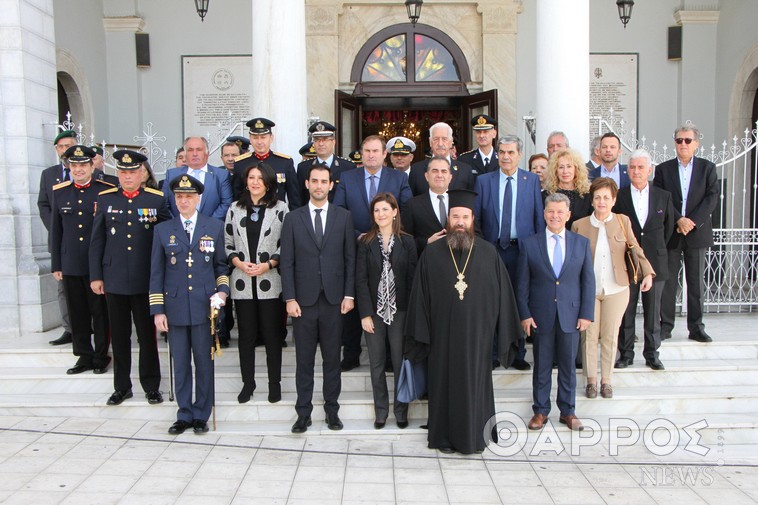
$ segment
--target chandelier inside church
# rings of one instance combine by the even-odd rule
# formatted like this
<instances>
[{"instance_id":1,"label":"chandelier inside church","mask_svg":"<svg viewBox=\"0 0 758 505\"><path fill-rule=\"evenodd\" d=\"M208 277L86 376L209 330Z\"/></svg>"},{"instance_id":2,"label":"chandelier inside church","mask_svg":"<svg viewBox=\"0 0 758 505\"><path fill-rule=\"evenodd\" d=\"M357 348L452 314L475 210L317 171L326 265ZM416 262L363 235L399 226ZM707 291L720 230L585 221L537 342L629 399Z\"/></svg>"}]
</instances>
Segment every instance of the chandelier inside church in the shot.
<instances>
[{"instance_id":1,"label":"chandelier inside church","mask_svg":"<svg viewBox=\"0 0 758 505\"><path fill-rule=\"evenodd\" d=\"M402 136L414 141L417 142L420 136L420 131L416 123L408 119L408 112L404 110L402 119L395 121L386 121L382 122L382 126L378 134L384 138L389 139L398 136Z\"/></svg>"}]
</instances>

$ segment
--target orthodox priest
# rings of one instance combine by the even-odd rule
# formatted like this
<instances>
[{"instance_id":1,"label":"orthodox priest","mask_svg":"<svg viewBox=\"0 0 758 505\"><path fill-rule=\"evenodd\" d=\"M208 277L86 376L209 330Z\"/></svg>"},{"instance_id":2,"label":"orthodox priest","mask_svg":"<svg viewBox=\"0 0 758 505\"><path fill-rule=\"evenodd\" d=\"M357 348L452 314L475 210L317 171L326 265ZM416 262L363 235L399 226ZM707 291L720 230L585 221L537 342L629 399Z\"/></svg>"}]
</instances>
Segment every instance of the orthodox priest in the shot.
<instances>
[{"instance_id":1,"label":"orthodox priest","mask_svg":"<svg viewBox=\"0 0 758 505\"><path fill-rule=\"evenodd\" d=\"M520 329L517 307L508 274L494 246L474 234L474 208L476 193L468 190L450 190L446 237L427 246L419 262L411 294L406 325L407 357L415 360L428 353L428 447L446 453L458 452L468 454L483 451L486 446L483 430L486 423L495 413L491 363L493 338L498 338L502 362L509 363L517 349L516 339Z\"/></svg>"}]
</instances>

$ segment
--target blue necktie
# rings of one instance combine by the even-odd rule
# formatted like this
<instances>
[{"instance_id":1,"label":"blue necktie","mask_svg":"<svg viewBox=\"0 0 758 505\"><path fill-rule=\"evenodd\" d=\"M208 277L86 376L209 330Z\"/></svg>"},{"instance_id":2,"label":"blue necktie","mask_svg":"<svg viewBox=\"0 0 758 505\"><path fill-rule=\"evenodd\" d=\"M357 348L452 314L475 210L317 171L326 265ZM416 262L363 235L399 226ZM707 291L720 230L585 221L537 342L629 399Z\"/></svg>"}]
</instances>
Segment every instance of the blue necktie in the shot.
<instances>
[{"instance_id":1,"label":"blue necktie","mask_svg":"<svg viewBox=\"0 0 758 505\"><path fill-rule=\"evenodd\" d=\"M552 265L556 277L557 279L560 275L563 261L562 250L560 242L560 236L557 234L553 234L552 237L555 241L555 244L553 254L553 260Z\"/></svg>"},{"instance_id":2,"label":"blue necktie","mask_svg":"<svg viewBox=\"0 0 758 505\"><path fill-rule=\"evenodd\" d=\"M508 176L503 198L501 213L501 227L499 241L500 246L504 249L510 245L511 220L512 202L512 189L511 185L512 177Z\"/></svg>"}]
</instances>

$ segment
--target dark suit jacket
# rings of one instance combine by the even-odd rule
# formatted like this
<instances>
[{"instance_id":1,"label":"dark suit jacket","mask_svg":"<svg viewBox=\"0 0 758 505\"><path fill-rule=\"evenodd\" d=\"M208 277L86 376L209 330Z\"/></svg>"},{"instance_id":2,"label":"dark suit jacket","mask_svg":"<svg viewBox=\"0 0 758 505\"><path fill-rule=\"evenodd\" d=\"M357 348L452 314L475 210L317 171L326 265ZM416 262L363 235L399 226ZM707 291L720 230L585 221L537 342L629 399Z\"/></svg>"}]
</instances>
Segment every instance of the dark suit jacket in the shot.
<instances>
[{"instance_id":1,"label":"dark suit jacket","mask_svg":"<svg viewBox=\"0 0 758 505\"><path fill-rule=\"evenodd\" d=\"M534 173L518 169L514 175L515 181L518 185L516 199L516 217L512 216L512 222L515 218L518 239L520 240L534 234L539 230L545 230L544 211L542 200L539 177ZM500 210L501 204L499 193L499 179L501 171L485 174L477 178L475 190L478 194L476 198L475 214L482 231L483 237L490 243L497 243L500 232L499 227Z\"/></svg>"},{"instance_id":2,"label":"dark suit jacket","mask_svg":"<svg viewBox=\"0 0 758 505\"><path fill-rule=\"evenodd\" d=\"M52 219L52 214L53 186L63 181L63 168L61 162L43 170L40 177L40 184L37 203L39 214L44 226L49 232Z\"/></svg>"},{"instance_id":3,"label":"dark suit jacket","mask_svg":"<svg viewBox=\"0 0 758 505\"><path fill-rule=\"evenodd\" d=\"M627 173L627 165L619 164L620 178L620 184L619 189L622 188L630 186L630 181L629 177ZM594 180L595 178L600 177L602 165L594 169L589 169L589 177L590 181ZM592 164L588 162L590 165Z\"/></svg>"},{"instance_id":4,"label":"dark suit jacket","mask_svg":"<svg viewBox=\"0 0 758 505\"><path fill-rule=\"evenodd\" d=\"M535 234L520 241L519 248L519 272L517 288L517 299L520 318L524 319L533 318L540 332L547 333L553 328L557 316L562 331L566 333L576 332L578 319L594 320L595 288L594 268L588 239L566 230L564 259L560 275L556 277L549 259L544 228Z\"/></svg>"},{"instance_id":5,"label":"dark suit jacket","mask_svg":"<svg viewBox=\"0 0 758 505\"><path fill-rule=\"evenodd\" d=\"M204 191L202 195L199 213L209 217L215 218L223 222L226 217L226 213L232 202L232 196L231 179L228 172L225 168L208 165L208 170L205 175ZM178 167L167 170L165 181L162 190L165 195L169 209L173 217L179 216L174 195L169 186L172 180L179 175L192 172L186 167Z\"/></svg>"},{"instance_id":6,"label":"dark suit jacket","mask_svg":"<svg viewBox=\"0 0 758 505\"><path fill-rule=\"evenodd\" d=\"M478 148L462 154L458 156L458 161L467 164L471 166L475 177L486 173L499 170L498 158L496 148L491 153L487 165L484 165L484 161L481 156Z\"/></svg>"},{"instance_id":7,"label":"dark suit jacket","mask_svg":"<svg viewBox=\"0 0 758 505\"><path fill-rule=\"evenodd\" d=\"M688 247L695 248L705 248L713 245L712 214L718 202L719 196L718 178L715 164L705 159L694 157L685 215L695 223L696 227L685 236L675 230L668 244L669 249L680 248L685 242ZM674 158L658 165L655 170L654 185L671 193L675 222L681 218L683 195L679 178L678 159Z\"/></svg>"},{"instance_id":8,"label":"dark suit jacket","mask_svg":"<svg viewBox=\"0 0 758 505\"><path fill-rule=\"evenodd\" d=\"M425 193L414 197L409 201L405 211L401 215L402 222L404 230L413 236L419 257L427 244L427 239L432 235L444 229L432 205L428 191Z\"/></svg>"},{"instance_id":9,"label":"dark suit jacket","mask_svg":"<svg viewBox=\"0 0 758 505\"><path fill-rule=\"evenodd\" d=\"M633 232L637 240L656 274L655 281L662 281L668 278L667 244L673 232L675 224L673 207L670 193L666 191L649 184L649 198L648 215L644 226L640 225L632 199L631 187L622 188L618 193L616 202L613 211L627 216L630 220Z\"/></svg>"},{"instance_id":10,"label":"dark suit jacket","mask_svg":"<svg viewBox=\"0 0 758 505\"><path fill-rule=\"evenodd\" d=\"M306 205L286 214L282 228L280 262L283 300L295 300L302 306L311 306L316 304L322 289L329 304L340 304L344 297L355 297L355 284L356 244L352 218L349 212L331 203L328 208L323 240L321 246L317 245L314 228L310 215L310 208Z\"/></svg>"},{"instance_id":11,"label":"dark suit jacket","mask_svg":"<svg viewBox=\"0 0 758 505\"><path fill-rule=\"evenodd\" d=\"M473 190L476 177L471 166L463 162L456 160L452 160L451 173L452 171L452 180L448 189L466 189ZM426 170L430 159L426 159L412 165L410 170L409 181L409 185L413 195L426 194L429 189L428 183L425 177Z\"/></svg>"},{"instance_id":12,"label":"dark suit jacket","mask_svg":"<svg viewBox=\"0 0 758 505\"><path fill-rule=\"evenodd\" d=\"M359 241L357 251L356 280L356 300L360 318L376 315L377 297L383 262L381 248L378 238L374 238L370 244L366 244L363 240ZM417 262L417 256L416 247L412 238L408 235L403 235L396 237L390 257L390 261L395 280L396 296L396 307L399 312L406 311L408 307L408 301Z\"/></svg>"},{"instance_id":13,"label":"dark suit jacket","mask_svg":"<svg viewBox=\"0 0 758 505\"><path fill-rule=\"evenodd\" d=\"M329 194L329 202L333 202L336 191L340 183L342 173L355 169L356 167L353 162L335 155L330 166L331 178L334 185ZM311 160L304 160L297 165L297 175L298 183L301 193L301 201L304 206L310 201L310 196L305 184L308 177L308 172L311 166L320 164L318 157Z\"/></svg>"},{"instance_id":14,"label":"dark suit jacket","mask_svg":"<svg viewBox=\"0 0 758 505\"><path fill-rule=\"evenodd\" d=\"M342 173L339 185L338 184L333 204L351 211L356 234L365 233L371 228L372 221L369 209L369 203L365 183L365 168L357 168ZM406 205L412 196L406 173L384 166L381 171L381 176L376 194L386 192L393 194L399 203L401 216L405 210Z\"/></svg>"}]
</instances>

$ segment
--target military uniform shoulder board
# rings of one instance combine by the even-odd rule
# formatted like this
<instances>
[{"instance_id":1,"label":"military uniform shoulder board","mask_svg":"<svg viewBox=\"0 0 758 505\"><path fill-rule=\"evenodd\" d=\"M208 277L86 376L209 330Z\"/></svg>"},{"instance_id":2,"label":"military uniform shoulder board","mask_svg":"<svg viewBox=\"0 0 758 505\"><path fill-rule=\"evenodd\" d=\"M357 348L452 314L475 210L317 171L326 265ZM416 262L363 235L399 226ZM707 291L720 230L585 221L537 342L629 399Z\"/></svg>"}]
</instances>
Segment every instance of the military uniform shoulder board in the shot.
<instances>
[{"instance_id":1,"label":"military uniform shoulder board","mask_svg":"<svg viewBox=\"0 0 758 505\"><path fill-rule=\"evenodd\" d=\"M249 151L245 153L240 155L240 156L235 157L235 162L241 161L250 157L254 153L251 151Z\"/></svg>"},{"instance_id":2,"label":"military uniform shoulder board","mask_svg":"<svg viewBox=\"0 0 758 505\"><path fill-rule=\"evenodd\" d=\"M143 188L145 192L153 194L160 196L164 196L164 194L162 191L152 188L148 187L144 187L146 188Z\"/></svg>"},{"instance_id":3,"label":"military uniform shoulder board","mask_svg":"<svg viewBox=\"0 0 758 505\"><path fill-rule=\"evenodd\" d=\"M274 152L272 151L273 154L280 157L287 159L291 159L291 157L285 154L277 152Z\"/></svg>"},{"instance_id":4,"label":"military uniform shoulder board","mask_svg":"<svg viewBox=\"0 0 758 505\"><path fill-rule=\"evenodd\" d=\"M340 156L334 156L338 159L340 159L346 161L352 161L347 158Z\"/></svg>"},{"instance_id":5,"label":"military uniform shoulder board","mask_svg":"<svg viewBox=\"0 0 758 505\"><path fill-rule=\"evenodd\" d=\"M95 179L95 182L97 182L106 186L116 188L116 185L106 181L98 179Z\"/></svg>"},{"instance_id":6,"label":"military uniform shoulder board","mask_svg":"<svg viewBox=\"0 0 758 505\"><path fill-rule=\"evenodd\" d=\"M473 149L471 150L470 150L460 154L459 156L463 156L461 155L472 153L478 149Z\"/></svg>"},{"instance_id":7,"label":"military uniform shoulder board","mask_svg":"<svg viewBox=\"0 0 758 505\"><path fill-rule=\"evenodd\" d=\"M100 192L99 195L109 194L110 193L114 193L118 191L118 189L117 187L113 187L113 188L108 189Z\"/></svg>"},{"instance_id":8,"label":"military uniform shoulder board","mask_svg":"<svg viewBox=\"0 0 758 505\"><path fill-rule=\"evenodd\" d=\"M70 180L54 185L53 188L54 191L68 186L72 184L72 182L73 181Z\"/></svg>"}]
</instances>

